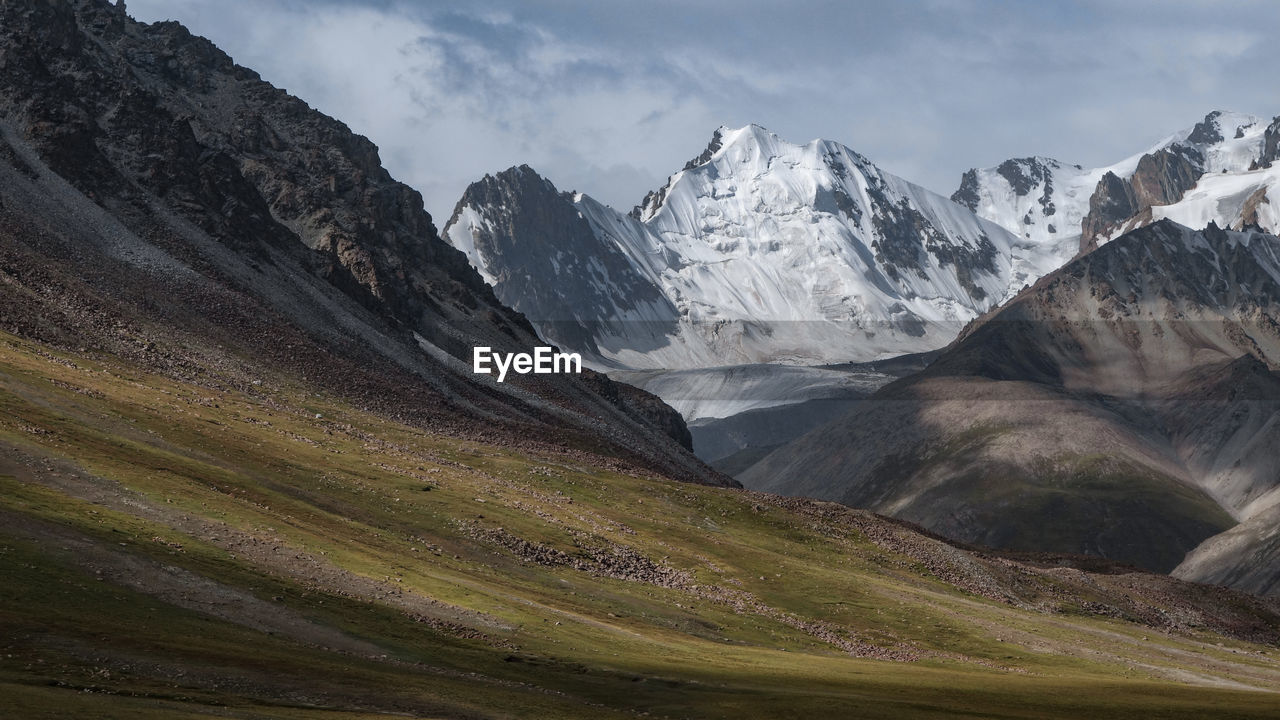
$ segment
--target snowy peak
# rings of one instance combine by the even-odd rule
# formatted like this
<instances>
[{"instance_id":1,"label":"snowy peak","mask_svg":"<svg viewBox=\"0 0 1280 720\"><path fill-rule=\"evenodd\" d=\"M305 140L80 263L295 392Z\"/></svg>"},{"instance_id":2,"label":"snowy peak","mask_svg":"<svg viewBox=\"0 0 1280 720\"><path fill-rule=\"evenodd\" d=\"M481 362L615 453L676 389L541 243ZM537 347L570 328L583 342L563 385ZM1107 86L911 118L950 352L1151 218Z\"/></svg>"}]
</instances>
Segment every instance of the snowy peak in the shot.
<instances>
[{"instance_id":1,"label":"snowy peak","mask_svg":"<svg viewBox=\"0 0 1280 720\"><path fill-rule=\"evenodd\" d=\"M631 211L631 217L647 223L662 210L673 187L682 181L691 182L702 187L707 187L706 177L747 179L769 173L775 160L781 159L787 169L814 172L826 171L842 177L848 174L846 162L860 168L872 166L865 158L839 144L822 140L814 140L802 146L789 143L762 126L751 124L737 129L721 126L715 130L709 143L700 154L687 162L680 171L670 176L664 186L648 193L642 202Z\"/></svg>"},{"instance_id":2,"label":"snowy peak","mask_svg":"<svg viewBox=\"0 0 1280 720\"><path fill-rule=\"evenodd\" d=\"M579 210L579 204L596 204L585 196L559 192L553 184L525 164L484 178L468 187L444 230L443 236L467 257L504 302L529 317L545 340L596 355L601 353L596 341L602 322L630 322L648 332L668 333L674 325L675 310L652 280L606 235L597 232Z\"/></svg>"},{"instance_id":3,"label":"snowy peak","mask_svg":"<svg viewBox=\"0 0 1280 720\"><path fill-rule=\"evenodd\" d=\"M647 193L641 204L636 206L629 214L634 219L643 221L649 219L660 209L671 186L681 173L669 176L667 183L660 189ZM685 163L680 173L688 171L706 163L723 147L725 134L730 130L725 126L721 126L713 132L711 140L701 154Z\"/></svg>"},{"instance_id":4,"label":"snowy peak","mask_svg":"<svg viewBox=\"0 0 1280 720\"><path fill-rule=\"evenodd\" d=\"M732 129L722 126L715 132L722 137L722 147L707 158L707 162L727 156L738 163L756 163L765 162L784 153L791 145L783 141L775 134L756 124L750 124L741 128Z\"/></svg>"},{"instance_id":5,"label":"snowy peak","mask_svg":"<svg viewBox=\"0 0 1280 720\"><path fill-rule=\"evenodd\" d=\"M690 256L737 264L747 262L796 262L799 256L825 252L845 265L865 266L867 274L905 299L937 296L934 273L951 267L944 295L963 298L971 306L1005 290L995 258L998 253L989 234L1006 235L965 213L958 213L924 189L880 171L865 158L839 143L817 139L803 145L790 144L757 124L735 130L720 129L722 144L704 163L672 176L663 205L647 217L646 224L669 244L687 246ZM783 307L760 307L748 302L740 308L744 317L777 315ZM858 257L854 250L859 244L871 257Z\"/></svg>"},{"instance_id":6,"label":"snowy peak","mask_svg":"<svg viewBox=\"0 0 1280 720\"><path fill-rule=\"evenodd\" d=\"M1164 138L1146 150L1106 167L1087 169L1046 158L1023 158L1006 161L997 167L967 171L952 199L1043 249L1041 255L1052 255L1064 261L1076 252L1089 250L1123 233L1166 216L1202 228L1210 219L1225 227L1241 228L1270 217L1262 199L1273 181L1262 176L1240 181L1240 177L1259 170L1276 150L1277 127L1256 116L1215 110L1193 125ZM1193 207L1174 208L1194 196ZM1264 229L1277 230L1277 226L1262 224ZM1237 178L1227 183L1218 176Z\"/></svg>"},{"instance_id":7,"label":"snowy peak","mask_svg":"<svg viewBox=\"0 0 1280 720\"><path fill-rule=\"evenodd\" d=\"M1007 160L995 168L971 169L963 175L960 187L951 197L953 201L1023 237L1038 243L1050 243L1060 238L1073 235L1080 218L1072 212L1076 203L1069 201L1077 196L1081 178L1089 172L1077 165L1069 165L1048 157L1028 157Z\"/></svg>"},{"instance_id":8,"label":"snowy peak","mask_svg":"<svg viewBox=\"0 0 1280 720\"><path fill-rule=\"evenodd\" d=\"M582 194L564 194L528 167L514 168L470 187L444 230L506 303L522 310L546 338L584 353L602 366L688 368L760 362L811 363L858 361L937 348L951 339L962 325L1073 258L1079 251L1165 217L1195 227L1276 229L1280 166L1269 166L1280 145L1280 126L1251 116L1214 111L1203 120L1110 167L1087 169L1045 157L1025 157L968 172L951 201L879 169L869 159L834 141L788 142L758 125L716 128L706 146L626 216Z\"/></svg>"},{"instance_id":9,"label":"snowy peak","mask_svg":"<svg viewBox=\"0 0 1280 720\"><path fill-rule=\"evenodd\" d=\"M1087 250L1138 227L1166 217L1199 229L1211 222L1230 229L1256 228L1273 232L1279 229L1268 195L1274 196L1279 175L1259 166L1265 153L1267 124L1256 116L1214 111L1188 130L1175 134L1162 146L1139 157L1128 176L1106 173L1091 198L1090 211L1082 225L1081 250Z\"/></svg>"},{"instance_id":10,"label":"snowy peak","mask_svg":"<svg viewBox=\"0 0 1280 720\"><path fill-rule=\"evenodd\" d=\"M955 336L961 326L1037 275L1016 271L1016 239L998 226L918 186L879 170L868 159L840 144L822 139L796 145L757 125L716 129L705 149L625 216L585 195L548 197L542 187L511 183L504 194L469 190L444 232L492 280L499 297L526 314L540 330L572 316L577 340L560 327L556 338L605 366L684 368L763 362L820 363L865 360L940 347ZM552 286L565 297L559 308L537 300ZM657 289L640 304L627 299L640 286ZM517 248L533 248L556 262L528 256ZM562 224L556 233L546 230L552 217ZM542 197L536 201L518 197L525 192Z\"/></svg>"},{"instance_id":11,"label":"snowy peak","mask_svg":"<svg viewBox=\"0 0 1280 720\"><path fill-rule=\"evenodd\" d=\"M1014 247L1014 290L1065 264L1076 253L1079 243L1079 230L1090 193L1096 183L1088 170L1050 158L1036 156L1008 160L993 168L971 169L964 174L960 187L950 198L978 215L1002 227L1018 237Z\"/></svg>"},{"instance_id":12,"label":"snowy peak","mask_svg":"<svg viewBox=\"0 0 1280 720\"><path fill-rule=\"evenodd\" d=\"M1203 167L1206 172L1244 172L1259 156L1261 152L1267 123L1258 116L1214 110L1190 129L1177 134L1168 145L1196 149L1203 157Z\"/></svg>"}]
</instances>

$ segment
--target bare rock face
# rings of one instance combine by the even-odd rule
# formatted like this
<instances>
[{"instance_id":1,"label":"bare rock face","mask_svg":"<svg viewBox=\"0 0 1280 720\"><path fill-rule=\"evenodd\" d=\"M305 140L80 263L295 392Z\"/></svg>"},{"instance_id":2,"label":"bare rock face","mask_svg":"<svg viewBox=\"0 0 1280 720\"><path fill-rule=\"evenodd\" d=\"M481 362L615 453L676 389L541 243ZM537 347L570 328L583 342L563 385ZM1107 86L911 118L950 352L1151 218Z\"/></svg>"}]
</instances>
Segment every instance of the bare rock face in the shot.
<instances>
[{"instance_id":1,"label":"bare rock face","mask_svg":"<svg viewBox=\"0 0 1280 720\"><path fill-rule=\"evenodd\" d=\"M177 23L139 24L106 0L19 0L0 4L0 275L0 325L19 334L126 355L159 370L187 375L225 372L237 362L284 368L395 416L454 432L489 432L509 442L584 447L686 479L726 483L680 447L688 433L652 406L656 399L612 386L608 379L539 375L500 385L469 373L470 349L477 344L517 353L541 343L524 317L500 302L462 254L441 240L417 192L388 175L372 142L265 81Z\"/></svg>"},{"instance_id":2,"label":"bare rock face","mask_svg":"<svg viewBox=\"0 0 1280 720\"><path fill-rule=\"evenodd\" d=\"M1131 183L1111 172L1107 172L1099 182L1089 202L1089 211L1083 220L1082 229L1081 250L1086 251L1093 248L1097 237L1133 216L1137 214L1139 205Z\"/></svg>"},{"instance_id":3,"label":"bare rock face","mask_svg":"<svg viewBox=\"0 0 1280 720\"><path fill-rule=\"evenodd\" d=\"M1259 160L1260 166L1270 167L1275 161L1280 160L1280 117L1276 117L1264 132L1264 147L1263 152Z\"/></svg>"},{"instance_id":4,"label":"bare rock face","mask_svg":"<svg viewBox=\"0 0 1280 720\"><path fill-rule=\"evenodd\" d=\"M988 299L987 292L974 281L977 276L996 274L999 254L993 242L986 236L979 237L974 246L956 245L905 199L900 199L895 203L883 194L883 188L871 182L867 192L874 199L872 221L878 235L871 244L876 260L882 264L889 277L896 280L903 274L909 272L922 279L928 279L922 266L931 260L944 267L954 268L958 282L973 301L980 303Z\"/></svg>"},{"instance_id":5,"label":"bare rock face","mask_svg":"<svg viewBox=\"0 0 1280 720\"><path fill-rule=\"evenodd\" d=\"M977 212L980 199L978 192L979 188L979 182L976 168L971 168L963 174L959 188L949 197L952 201L965 207L972 212Z\"/></svg>"},{"instance_id":6,"label":"bare rock face","mask_svg":"<svg viewBox=\"0 0 1280 720\"><path fill-rule=\"evenodd\" d=\"M484 285L466 273L466 264L445 243L421 241L435 232L416 192L388 177L371 142L237 65L207 40L193 36L177 23L159 23L145 29L128 19L119 8L103 3L34 4L27 18L17 18L21 4L10 5L5 22L29 24L33 31L17 38L6 57L46 63L3 75L5 95L11 100L36 99L13 113L53 169L84 192L110 193L114 187L137 185L166 199L209 233L239 247L280 237L278 222L329 260L328 274L346 274L351 283L398 314L411 317L422 301L397 276L410 268L436 282L445 274L471 285L466 290L484 296Z\"/></svg>"},{"instance_id":7,"label":"bare rock face","mask_svg":"<svg viewBox=\"0 0 1280 720\"><path fill-rule=\"evenodd\" d=\"M1241 218L1241 229L1260 229L1261 225L1259 211L1262 206L1271 202L1267 187L1260 187L1248 197L1242 207Z\"/></svg>"},{"instance_id":8,"label":"bare rock face","mask_svg":"<svg viewBox=\"0 0 1280 720\"><path fill-rule=\"evenodd\" d=\"M1224 114L1220 111L1212 111L1201 121L1194 126L1186 138L1186 142L1195 145L1208 145L1220 142L1225 139L1221 129L1216 121Z\"/></svg>"},{"instance_id":9,"label":"bare rock face","mask_svg":"<svg viewBox=\"0 0 1280 720\"><path fill-rule=\"evenodd\" d=\"M612 382L604 374L587 371L584 375L584 382L596 392L620 408L639 414L648 422L662 430L664 434L675 439L686 449L693 451L692 434L680 413L655 395L625 383Z\"/></svg>"},{"instance_id":10,"label":"bare rock face","mask_svg":"<svg viewBox=\"0 0 1280 720\"><path fill-rule=\"evenodd\" d=\"M414 324L430 302L421 289L458 283L449 299L469 306L499 306L457 252L439 240L417 192L388 176L371 142L244 69L206 40L171 22L145 27L129 19L120 8L101 2L8 3L4 23L31 31L7 34L6 71L0 77L9 115L55 171L83 192L101 196L145 191L155 194L211 235L239 250L297 240L319 253L320 272L367 304ZM519 323L517 316L506 311L508 322Z\"/></svg>"},{"instance_id":11,"label":"bare rock face","mask_svg":"<svg viewBox=\"0 0 1280 720\"><path fill-rule=\"evenodd\" d=\"M1176 148L1145 155L1140 160L1133 176L1130 181L1140 210L1153 205L1163 205L1173 203L1182 197L1184 193L1194 185L1202 172L1203 158L1196 150L1188 148Z\"/></svg>"},{"instance_id":12,"label":"bare rock face","mask_svg":"<svg viewBox=\"0 0 1280 720\"><path fill-rule=\"evenodd\" d=\"M1037 157L1024 158L1007 160L997 167L997 172L1009 182L1016 194L1025 196L1033 189L1046 182L1050 183L1044 190L1044 197L1052 196L1052 173ZM1051 211L1046 215L1053 215Z\"/></svg>"},{"instance_id":13,"label":"bare rock face","mask_svg":"<svg viewBox=\"0 0 1280 720\"><path fill-rule=\"evenodd\" d=\"M1147 211L1153 206L1170 204L1178 201L1192 188L1203 173L1203 157L1194 147L1174 146L1141 156L1133 175L1126 179L1109 172L1102 178L1090 199L1089 210L1082 223L1081 251L1086 252L1096 246L1098 240L1112 233L1126 222ZM1191 137L1207 137L1210 132L1200 123Z\"/></svg>"}]
</instances>

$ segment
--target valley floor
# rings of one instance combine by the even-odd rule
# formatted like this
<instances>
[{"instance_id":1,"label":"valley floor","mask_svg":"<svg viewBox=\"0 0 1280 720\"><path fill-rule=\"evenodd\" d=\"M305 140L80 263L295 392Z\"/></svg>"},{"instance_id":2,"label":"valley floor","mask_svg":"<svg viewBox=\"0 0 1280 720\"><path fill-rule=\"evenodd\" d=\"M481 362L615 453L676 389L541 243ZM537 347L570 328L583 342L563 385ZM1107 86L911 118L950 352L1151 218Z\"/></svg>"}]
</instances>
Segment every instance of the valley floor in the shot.
<instances>
[{"instance_id":1,"label":"valley floor","mask_svg":"<svg viewBox=\"0 0 1280 720\"><path fill-rule=\"evenodd\" d=\"M834 505L672 482L578 455L542 455L424 432L362 410L289 377L268 374L244 388L220 381L179 382L116 363L0 334L0 713L8 717L256 718L489 717L532 718L685 717L1280 717L1280 610L1270 601L1139 573L1090 574L1051 563L1030 564L953 547L884 518Z\"/></svg>"}]
</instances>

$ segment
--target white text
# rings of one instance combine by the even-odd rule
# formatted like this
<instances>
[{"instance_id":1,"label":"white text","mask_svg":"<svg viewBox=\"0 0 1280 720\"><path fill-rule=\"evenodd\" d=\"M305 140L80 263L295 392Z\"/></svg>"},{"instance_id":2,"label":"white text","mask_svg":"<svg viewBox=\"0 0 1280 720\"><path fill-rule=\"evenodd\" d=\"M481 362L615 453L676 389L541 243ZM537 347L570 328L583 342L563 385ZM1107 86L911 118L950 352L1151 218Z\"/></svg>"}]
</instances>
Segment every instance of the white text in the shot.
<instances>
[{"instance_id":1,"label":"white text","mask_svg":"<svg viewBox=\"0 0 1280 720\"><path fill-rule=\"evenodd\" d=\"M490 347L482 346L473 348L473 372L477 374L490 374L492 368L497 370L497 382L503 382L508 372L512 370L519 374L581 373L582 360L580 354L556 352L554 348L543 346L535 347L533 353L508 353L494 352Z\"/></svg>"}]
</instances>

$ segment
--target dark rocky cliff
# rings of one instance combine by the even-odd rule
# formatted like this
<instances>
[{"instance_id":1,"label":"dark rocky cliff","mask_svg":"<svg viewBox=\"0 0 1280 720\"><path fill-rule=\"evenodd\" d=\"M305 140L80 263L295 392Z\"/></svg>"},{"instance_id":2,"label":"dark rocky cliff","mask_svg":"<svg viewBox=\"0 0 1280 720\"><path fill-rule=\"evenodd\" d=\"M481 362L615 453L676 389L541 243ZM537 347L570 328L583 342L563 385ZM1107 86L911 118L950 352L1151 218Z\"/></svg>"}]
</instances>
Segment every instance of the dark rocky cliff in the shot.
<instances>
[{"instance_id":1,"label":"dark rocky cliff","mask_svg":"<svg viewBox=\"0 0 1280 720\"><path fill-rule=\"evenodd\" d=\"M1277 160L1280 160L1280 116L1273 120L1264 133L1264 147L1262 155L1259 159L1259 164L1268 167Z\"/></svg>"},{"instance_id":2,"label":"dark rocky cliff","mask_svg":"<svg viewBox=\"0 0 1280 720\"><path fill-rule=\"evenodd\" d=\"M1204 158L1195 148L1175 145L1142 156L1132 177L1123 180L1110 171L1102 178L1090 199L1089 210L1082 223L1081 251L1086 252L1094 247L1100 238L1113 232L1127 221L1146 212L1153 206L1171 204L1181 199L1185 193L1193 187L1204 172Z\"/></svg>"}]
</instances>

